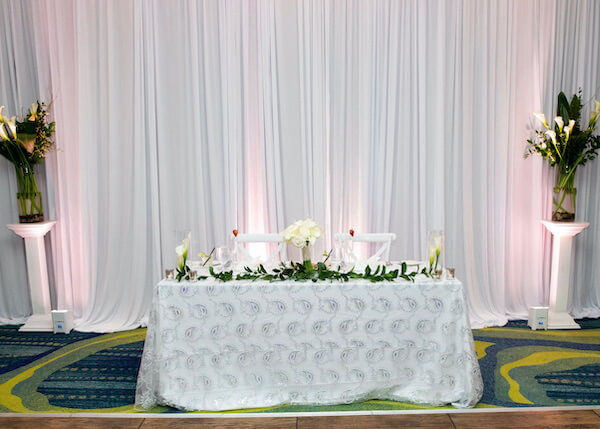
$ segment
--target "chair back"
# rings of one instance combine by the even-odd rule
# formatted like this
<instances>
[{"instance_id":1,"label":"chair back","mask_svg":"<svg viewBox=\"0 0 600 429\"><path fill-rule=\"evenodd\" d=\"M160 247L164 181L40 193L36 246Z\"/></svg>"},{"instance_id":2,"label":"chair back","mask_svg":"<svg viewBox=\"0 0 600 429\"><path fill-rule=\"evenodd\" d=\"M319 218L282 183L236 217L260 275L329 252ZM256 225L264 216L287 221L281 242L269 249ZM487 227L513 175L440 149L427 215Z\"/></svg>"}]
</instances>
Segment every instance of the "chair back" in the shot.
<instances>
[{"instance_id":1,"label":"chair back","mask_svg":"<svg viewBox=\"0 0 600 429\"><path fill-rule=\"evenodd\" d=\"M234 253L237 257L238 261L251 260L256 260L248 251L244 244L245 243L279 243L275 250L265 259L260 262L269 263L274 262L277 255L279 254L281 262L287 261L286 245L282 234L274 233L267 233L245 234L239 233L232 238L234 243Z\"/></svg>"},{"instance_id":2,"label":"chair back","mask_svg":"<svg viewBox=\"0 0 600 429\"><path fill-rule=\"evenodd\" d=\"M389 259L391 244L396 238L396 233L364 233L360 234L356 233L352 234L348 233L339 233L334 236L336 241L345 252L348 257L354 262L358 262L359 258L355 255L351 246L352 242L380 243L380 245L371 257L373 258L377 257L382 259L386 262L389 262Z\"/></svg>"}]
</instances>

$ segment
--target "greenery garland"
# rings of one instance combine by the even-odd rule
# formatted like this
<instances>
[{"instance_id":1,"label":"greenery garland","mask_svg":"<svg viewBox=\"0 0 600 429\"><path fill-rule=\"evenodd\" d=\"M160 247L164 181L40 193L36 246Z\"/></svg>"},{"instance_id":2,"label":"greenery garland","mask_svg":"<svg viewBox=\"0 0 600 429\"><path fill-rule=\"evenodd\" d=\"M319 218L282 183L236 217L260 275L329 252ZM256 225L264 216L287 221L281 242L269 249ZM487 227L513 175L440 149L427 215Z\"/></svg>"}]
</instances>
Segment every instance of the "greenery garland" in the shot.
<instances>
[{"instance_id":1,"label":"greenery garland","mask_svg":"<svg viewBox=\"0 0 600 429\"><path fill-rule=\"evenodd\" d=\"M269 271L261 264L254 270L246 266L243 272L234 276L233 271L225 271L218 273L214 271L213 267L209 268L210 275L214 278L223 282L234 280L250 280L255 281L260 280L272 282L283 281L310 281L314 282L321 281L339 281L346 282L352 279L363 279L368 280L374 283L385 281L392 282L399 278L409 281L414 282L417 275L422 274L426 276L431 277L425 268L420 271L416 271L408 272L408 267L406 263L402 263L399 269L387 271L386 267L382 265L373 270L368 265L365 269L364 273L358 273L351 270L346 272L330 269L322 262L317 263L315 268L307 268L304 264L291 262L289 266L283 263L280 266ZM198 280L202 280L208 278L208 276L197 276Z\"/></svg>"}]
</instances>

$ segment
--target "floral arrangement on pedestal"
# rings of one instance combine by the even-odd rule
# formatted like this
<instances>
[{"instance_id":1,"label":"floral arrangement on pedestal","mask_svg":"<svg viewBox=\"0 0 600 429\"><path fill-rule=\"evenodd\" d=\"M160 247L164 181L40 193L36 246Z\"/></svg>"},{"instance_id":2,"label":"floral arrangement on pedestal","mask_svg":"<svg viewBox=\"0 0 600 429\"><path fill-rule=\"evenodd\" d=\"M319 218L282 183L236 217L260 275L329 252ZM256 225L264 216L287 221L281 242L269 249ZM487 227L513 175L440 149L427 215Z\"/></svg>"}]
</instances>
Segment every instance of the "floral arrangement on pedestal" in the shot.
<instances>
[{"instance_id":1,"label":"floral arrangement on pedestal","mask_svg":"<svg viewBox=\"0 0 600 429\"><path fill-rule=\"evenodd\" d=\"M580 121L583 106L581 100L581 90L578 94L574 94L570 102L562 91L558 96L557 109L557 115L554 119L554 126L550 125L543 113L533 113L545 127L541 130L536 130L535 136L528 141L525 157L536 152L549 161L550 167L556 167L556 179L553 191L553 204L552 221L574 221L576 208L576 189L574 185L575 174L578 167L595 158L600 147L600 136L593 135L600 113L600 105L599 101L594 101L595 108L591 113L587 128L581 130Z\"/></svg>"},{"instance_id":2,"label":"floral arrangement on pedestal","mask_svg":"<svg viewBox=\"0 0 600 429\"><path fill-rule=\"evenodd\" d=\"M37 102L32 105L27 114L19 121L16 116L9 118L4 118L2 114L4 106L0 106L0 153L14 165L17 178L18 190L17 197L19 205L19 221L23 223L40 222L44 220L41 193L38 188L33 169L34 165L42 162L54 144L52 137L54 133L55 123L48 120L48 112L45 104Z\"/></svg>"},{"instance_id":3,"label":"floral arrangement on pedestal","mask_svg":"<svg viewBox=\"0 0 600 429\"><path fill-rule=\"evenodd\" d=\"M286 228L283 232L283 238L285 242L290 243L302 250L302 255L304 266L309 270L313 269L313 265L311 261L310 246L314 244L317 239L322 235L322 229L311 219L304 219L296 222Z\"/></svg>"}]
</instances>

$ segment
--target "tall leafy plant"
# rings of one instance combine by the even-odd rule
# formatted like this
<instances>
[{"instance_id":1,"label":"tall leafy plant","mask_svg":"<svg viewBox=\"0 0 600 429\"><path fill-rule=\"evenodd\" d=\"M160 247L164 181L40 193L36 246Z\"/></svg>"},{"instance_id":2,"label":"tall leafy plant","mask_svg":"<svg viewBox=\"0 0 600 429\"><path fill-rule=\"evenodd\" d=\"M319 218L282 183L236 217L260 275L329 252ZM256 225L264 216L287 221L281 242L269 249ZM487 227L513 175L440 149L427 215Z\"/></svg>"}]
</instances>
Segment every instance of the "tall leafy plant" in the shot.
<instances>
[{"instance_id":1,"label":"tall leafy plant","mask_svg":"<svg viewBox=\"0 0 600 429\"><path fill-rule=\"evenodd\" d=\"M543 113L533 113L545 127L536 131L534 137L527 140L528 144L525 157L537 153L548 160L550 166L556 169L556 179L553 200L553 221L574 221L576 204L576 189L574 185L575 175L577 168L596 158L600 145L600 136L594 134L597 122L600 115L600 105L599 101L594 101L595 108L591 113L586 129L581 127L581 117L583 106L581 99L581 91L573 95L570 102L563 91L558 95L557 104L557 113L551 126Z\"/></svg>"}]
</instances>

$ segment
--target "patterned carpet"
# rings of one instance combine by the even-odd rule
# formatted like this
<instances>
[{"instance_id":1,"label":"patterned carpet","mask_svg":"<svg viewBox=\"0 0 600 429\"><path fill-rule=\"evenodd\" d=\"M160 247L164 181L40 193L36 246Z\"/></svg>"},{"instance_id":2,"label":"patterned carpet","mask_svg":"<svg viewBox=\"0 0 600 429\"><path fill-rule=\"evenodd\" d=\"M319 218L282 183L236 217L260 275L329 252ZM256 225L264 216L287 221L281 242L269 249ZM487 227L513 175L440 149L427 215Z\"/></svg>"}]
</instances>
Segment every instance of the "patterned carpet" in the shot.
<instances>
[{"instance_id":1,"label":"patterned carpet","mask_svg":"<svg viewBox=\"0 0 600 429\"><path fill-rule=\"evenodd\" d=\"M133 412L136 378L142 352L145 329L103 335L74 332L68 335L54 335L50 333L18 333L18 326L0 326L0 412ZM595 405L600 404L600 319L579 321L584 329L577 331L530 331L523 321L512 322L505 327L474 330L475 343L485 385L484 395L477 407L523 407L540 406ZM317 407L295 406L281 406L264 409L231 411L258 412L355 411L380 410L417 410L428 408L399 402L374 400L356 404ZM166 407L156 407L152 412L179 412Z\"/></svg>"}]
</instances>

